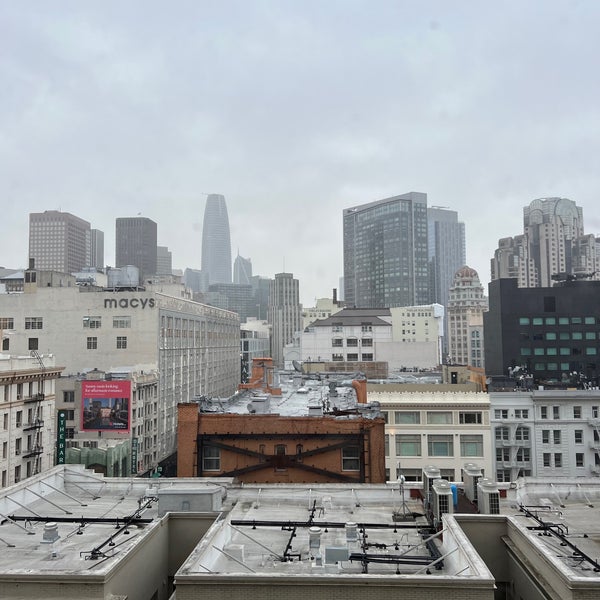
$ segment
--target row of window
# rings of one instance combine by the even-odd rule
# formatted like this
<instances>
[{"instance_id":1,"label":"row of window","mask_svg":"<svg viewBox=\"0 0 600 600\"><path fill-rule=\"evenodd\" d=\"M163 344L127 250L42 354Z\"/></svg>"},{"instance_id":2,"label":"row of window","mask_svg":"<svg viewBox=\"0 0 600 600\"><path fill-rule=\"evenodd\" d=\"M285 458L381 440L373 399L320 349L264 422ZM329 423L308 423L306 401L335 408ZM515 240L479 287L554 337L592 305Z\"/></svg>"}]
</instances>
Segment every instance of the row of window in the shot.
<instances>
[{"instance_id":1,"label":"row of window","mask_svg":"<svg viewBox=\"0 0 600 600\"><path fill-rule=\"evenodd\" d=\"M435 425L444 425L455 423L456 415L451 411L426 411L425 423ZM393 419L393 424L421 424L421 411L392 411ZM458 414L458 424L482 424L483 418L481 411L460 411ZM390 411L381 411L386 423L390 423Z\"/></svg>"},{"instance_id":2,"label":"row of window","mask_svg":"<svg viewBox=\"0 0 600 600\"><path fill-rule=\"evenodd\" d=\"M412 457L418 457L422 456L422 436L418 434L402 434L393 436L395 447L395 456ZM432 457L454 457L454 436L450 434L444 435L431 434L427 436L427 456ZM459 440L461 457L483 457L483 435L460 435ZM390 435L385 435L385 450L386 456L390 456Z\"/></svg>"},{"instance_id":3,"label":"row of window","mask_svg":"<svg viewBox=\"0 0 600 600\"><path fill-rule=\"evenodd\" d=\"M94 350L98 348L98 337L87 337L86 344L86 348L89 350ZM116 349L127 349L127 336L116 336Z\"/></svg>"},{"instance_id":4,"label":"row of window","mask_svg":"<svg viewBox=\"0 0 600 600\"><path fill-rule=\"evenodd\" d=\"M527 332L521 332L518 338L522 341L540 341L547 340L545 341L566 340L594 340L598 337L596 331L586 331L588 332L575 331L549 332L544 332L534 333L531 335Z\"/></svg>"},{"instance_id":5,"label":"row of window","mask_svg":"<svg viewBox=\"0 0 600 600\"><path fill-rule=\"evenodd\" d=\"M43 317L25 317L25 322L24 324L25 330L39 330L43 329ZM114 316L112 319L112 324L113 328L131 328L131 316ZM102 321L102 316L85 316L83 319L83 327L93 329L101 327ZM9 330L14 329L14 318L10 317L0 317L0 329Z\"/></svg>"},{"instance_id":6,"label":"row of window","mask_svg":"<svg viewBox=\"0 0 600 600\"><path fill-rule=\"evenodd\" d=\"M358 347L359 343L359 338L346 338L346 347ZM360 340L362 347L373 347L373 338L363 338ZM344 338L332 338L332 347L343 347Z\"/></svg>"},{"instance_id":7,"label":"row of window","mask_svg":"<svg viewBox=\"0 0 600 600\"><path fill-rule=\"evenodd\" d=\"M582 406L577 405L572 407L550 406L543 405L539 407L539 414L541 419L549 419L551 414L552 418L556 420L563 418L568 418L579 419L583 418L583 411ZM507 409L494 409L494 419L508 420L510 416L515 419L520 420L529 418L529 409L515 409L512 413ZM600 406L592 406L590 412L591 418L598 419L600 415ZM565 413L570 409L570 414Z\"/></svg>"},{"instance_id":8,"label":"row of window","mask_svg":"<svg viewBox=\"0 0 600 600\"><path fill-rule=\"evenodd\" d=\"M359 360L359 356L358 353L348 353L345 359L343 354L335 353L337 354L332 354L332 361L341 362L348 361L350 362ZM363 361L373 361L373 353L362 353L360 360Z\"/></svg>"},{"instance_id":9,"label":"row of window","mask_svg":"<svg viewBox=\"0 0 600 600\"><path fill-rule=\"evenodd\" d=\"M536 326L547 325L579 325L583 324L588 325L595 325L597 322L597 318L592 316L587 316L583 317L519 317L519 325L532 325Z\"/></svg>"},{"instance_id":10,"label":"row of window","mask_svg":"<svg viewBox=\"0 0 600 600\"><path fill-rule=\"evenodd\" d=\"M520 356L562 356L581 355L582 353L588 356L593 356L597 355L597 348L593 346L589 346L584 348L576 347L568 347L565 346L561 347L520 347Z\"/></svg>"}]
</instances>

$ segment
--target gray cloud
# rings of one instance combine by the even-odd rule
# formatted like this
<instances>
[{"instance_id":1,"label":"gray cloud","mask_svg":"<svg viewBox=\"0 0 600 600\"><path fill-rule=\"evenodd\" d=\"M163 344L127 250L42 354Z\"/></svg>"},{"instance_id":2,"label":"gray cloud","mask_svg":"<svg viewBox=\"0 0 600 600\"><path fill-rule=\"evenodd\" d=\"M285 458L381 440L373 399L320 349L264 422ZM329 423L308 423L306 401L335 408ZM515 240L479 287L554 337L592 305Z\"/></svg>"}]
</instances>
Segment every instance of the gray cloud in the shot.
<instances>
[{"instance_id":1,"label":"gray cloud","mask_svg":"<svg viewBox=\"0 0 600 600\"><path fill-rule=\"evenodd\" d=\"M142 213L159 223L159 243L172 248L175 267L199 267L203 192L225 193L229 209L233 251L252 258L255 272L270 276L285 268L300 278L303 301L330 294L342 272L342 208L413 190L427 192L430 204L453 207L467 224L467 261L488 281L490 259L498 239L522 231L522 207L536 197L563 195L583 206L588 233L600 233L596 207L600 185L597 57L600 8L594 1L568 2L364 2L359 0L318 2L204 2L6 3L0 9L3 51L0 56L0 194L2 210L0 265L19 266L26 264L28 212L59 208L76 214L106 232L107 264L114 262L114 218Z\"/></svg>"}]
</instances>

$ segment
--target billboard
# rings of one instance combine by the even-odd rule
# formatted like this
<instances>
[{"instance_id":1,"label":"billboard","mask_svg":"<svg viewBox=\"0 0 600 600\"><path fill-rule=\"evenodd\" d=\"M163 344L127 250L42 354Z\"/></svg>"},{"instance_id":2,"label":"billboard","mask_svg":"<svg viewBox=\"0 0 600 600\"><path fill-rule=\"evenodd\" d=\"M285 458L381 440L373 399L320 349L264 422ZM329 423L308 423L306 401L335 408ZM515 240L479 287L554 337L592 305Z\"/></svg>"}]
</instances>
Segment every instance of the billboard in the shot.
<instances>
[{"instance_id":1,"label":"billboard","mask_svg":"<svg viewBox=\"0 0 600 600\"><path fill-rule=\"evenodd\" d=\"M131 381L105 381L99 380L97 381L82 381L81 431L108 431L129 432L130 428Z\"/></svg>"}]
</instances>

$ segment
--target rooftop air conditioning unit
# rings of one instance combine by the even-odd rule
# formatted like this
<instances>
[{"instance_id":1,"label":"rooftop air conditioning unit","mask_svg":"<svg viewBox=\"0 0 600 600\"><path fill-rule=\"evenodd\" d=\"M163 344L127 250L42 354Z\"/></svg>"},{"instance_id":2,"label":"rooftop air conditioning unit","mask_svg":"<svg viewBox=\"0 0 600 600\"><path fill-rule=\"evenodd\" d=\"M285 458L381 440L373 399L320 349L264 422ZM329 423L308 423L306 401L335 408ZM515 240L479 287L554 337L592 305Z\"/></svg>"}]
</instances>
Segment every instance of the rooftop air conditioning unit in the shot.
<instances>
[{"instance_id":1,"label":"rooftop air conditioning unit","mask_svg":"<svg viewBox=\"0 0 600 600\"><path fill-rule=\"evenodd\" d=\"M442 479L434 479L432 485L432 508L434 523L436 526L441 524L443 514L449 514L453 513L453 494L450 483L446 480Z\"/></svg>"},{"instance_id":2,"label":"rooftop air conditioning unit","mask_svg":"<svg viewBox=\"0 0 600 600\"><path fill-rule=\"evenodd\" d=\"M437 479L441 479L441 475L439 469L433 466L428 466L423 467L422 476L423 486L423 490L424 502L427 509L430 506L433 481Z\"/></svg>"},{"instance_id":3,"label":"rooftop air conditioning unit","mask_svg":"<svg viewBox=\"0 0 600 600\"><path fill-rule=\"evenodd\" d=\"M499 503L500 496L497 483L487 478L482 478L477 485L478 489L479 501L478 505L480 513L485 514L500 514Z\"/></svg>"},{"instance_id":4,"label":"rooftop air conditioning unit","mask_svg":"<svg viewBox=\"0 0 600 600\"><path fill-rule=\"evenodd\" d=\"M471 502L476 503L478 502L478 493L477 486L479 481L483 476L481 468L477 465L473 463L466 463L462 469L465 495Z\"/></svg>"}]
</instances>

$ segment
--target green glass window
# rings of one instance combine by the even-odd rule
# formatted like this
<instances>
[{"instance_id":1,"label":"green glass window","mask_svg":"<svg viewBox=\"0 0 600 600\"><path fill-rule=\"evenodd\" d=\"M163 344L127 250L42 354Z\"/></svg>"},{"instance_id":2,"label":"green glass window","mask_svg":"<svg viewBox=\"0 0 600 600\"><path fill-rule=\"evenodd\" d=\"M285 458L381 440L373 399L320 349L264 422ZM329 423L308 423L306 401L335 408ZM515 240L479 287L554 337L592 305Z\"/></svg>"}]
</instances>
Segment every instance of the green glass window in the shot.
<instances>
[{"instance_id":1,"label":"green glass window","mask_svg":"<svg viewBox=\"0 0 600 600\"><path fill-rule=\"evenodd\" d=\"M570 322L568 317L559 317L559 325L569 325Z\"/></svg>"},{"instance_id":2,"label":"green glass window","mask_svg":"<svg viewBox=\"0 0 600 600\"><path fill-rule=\"evenodd\" d=\"M582 322L582 321L581 317L572 317L571 319L571 323L574 324L581 324Z\"/></svg>"},{"instance_id":3,"label":"green glass window","mask_svg":"<svg viewBox=\"0 0 600 600\"><path fill-rule=\"evenodd\" d=\"M538 356L543 355L544 355L544 348L534 348L534 355Z\"/></svg>"},{"instance_id":4,"label":"green glass window","mask_svg":"<svg viewBox=\"0 0 600 600\"><path fill-rule=\"evenodd\" d=\"M546 325L555 325L556 323L556 318L554 317L546 317L545 320Z\"/></svg>"},{"instance_id":5,"label":"green glass window","mask_svg":"<svg viewBox=\"0 0 600 600\"><path fill-rule=\"evenodd\" d=\"M530 356L531 354L531 348L526 348L524 347L520 349L520 354L523 356Z\"/></svg>"},{"instance_id":6,"label":"green glass window","mask_svg":"<svg viewBox=\"0 0 600 600\"><path fill-rule=\"evenodd\" d=\"M556 333L554 332L547 332L546 335L546 340L556 340L557 338Z\"/></svg>"},{"instance_id":7,"label":"green glass window","mask_svg":"<svg viewBox=\"0 0 600 600\"><path fill-rule=\"evenodd\" d=\"M533 325L543 325L543 318L539 317L534 317L533 320Z\"/></svg>"},{"instance_id":8,"label":"green glass window","mask_svg":"<svg viewBox=\"0 0 600 600\"><path fill-rule=\"evenodd\" d=\"M530 319L527 317L520 317L519 320L519 324L522 325L529 325L530 323Z\"/></svg>"},{"instance_id":9,"label":"green glass window","mask_svg":"<svg viewBox=\"0 0 600 600\"><path fill-rule=\"evenodd\" d=\"M563 362L564 363L560 363L560 370L563 371L569 371L570 367L569 363Z\"/></svg>"},{"instance_id":10,"label":"green glass window","mask_svg":"<svg viewBox=\"0 0 600 600\"><path fill-rule=\"evenodd\" d=\"M549 371L554 371L558 370L557 367L557 363L552 362L548 362L546 368Z\"/></svg>"},{"instance_id":11,"label":"green glass window","mask_svg":"<svg viewBox=\"0 0 600 600\"><path fill-rule=\"evenodd\" d=\"M559 336L559 339L563 340L567 340L570 339L570 333L568 332L561 332Z\"/></svg>"},{"instance_id":12,"label":"green glass window","mask_svg":"<svg viewBox=\"0 0 600 600\"><path fill-rule=\"evenodd\" d=\"M595 317L591 317L587 316L589 317L585 317L584 321L586 325L592 325L596 323L596 321Z\"/></svg>"},{"instance_id":13,"label":"green glass window","mask_svg":"<svg viewBox=\"0 0 600 600\"><path fill-rule=\"evenodd\" d=\"M573 340L581 340L583 337L582 332L572 332L571 336Z\"/></svg>"},{"instance_id":14,"label":"green glass window","mask_svg":"<svg viewBox=\"0 0 600 600\"><path fill-rule=\"evenodd\" d=\"M588 340L592 340L596 339L596 332L586 332L585 335L585 339Z\"/></svg>"},{"instance_id":15,"label":"green glass window","mask_svg":"<svg viewBox=\"0 0 600 600\"><path fill-rule=\"evenodd\" d=\"M594 347L589 347L587 348L586 349L586 355L596 355L597 353L597 349Z\"/></svg>"},{"instance_id":16,"label":"green glass window","mask_svg":"<svg viewBox=\"0 0 600 600\"><path fill-rule=\"evenodd\" d=\"M570 355L570 348L566 347L561 347L560 350L560 355Z\"/></svg>"},{"instance_id":17,"label":"green glass window","mask_svg":"<svg viewBox=\"0 0 600 600\"><path fill-rule=\"evenodd\" d=\"M554 356L557 355L557 348L555 347L550 347L546 349L546 354L550 356Z\"/></svg>"}]
</instances>

